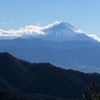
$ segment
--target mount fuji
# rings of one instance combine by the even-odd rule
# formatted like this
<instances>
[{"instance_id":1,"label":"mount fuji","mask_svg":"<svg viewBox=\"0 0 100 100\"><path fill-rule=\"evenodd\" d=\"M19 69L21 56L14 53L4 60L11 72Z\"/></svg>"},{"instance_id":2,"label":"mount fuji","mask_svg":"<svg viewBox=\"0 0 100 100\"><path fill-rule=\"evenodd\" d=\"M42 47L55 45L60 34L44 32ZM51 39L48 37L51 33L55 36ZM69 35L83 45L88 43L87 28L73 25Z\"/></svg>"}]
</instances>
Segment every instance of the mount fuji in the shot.
<instances>
[{"instance_id":1,"label":"mount fuji","mask_svg":"<svg viewBox=\"0 0 100 100\"><path fill-rule=\"evenodd\" d=\"M59 42L63 41L67 41L66 40L70 41L71 39L71 41L74 40L79 41L83 41L90 40L94 42L98 42L100 40L95 38L94 38L88 35L84 32L82 31L77 29L68 23L66 22L56 22L47 26L42 27L41 30L41 31L43 34L36 35L35 37L37 38L41 38L45 40L56 41L61 41Z\"/></svg>"}]
</instances>

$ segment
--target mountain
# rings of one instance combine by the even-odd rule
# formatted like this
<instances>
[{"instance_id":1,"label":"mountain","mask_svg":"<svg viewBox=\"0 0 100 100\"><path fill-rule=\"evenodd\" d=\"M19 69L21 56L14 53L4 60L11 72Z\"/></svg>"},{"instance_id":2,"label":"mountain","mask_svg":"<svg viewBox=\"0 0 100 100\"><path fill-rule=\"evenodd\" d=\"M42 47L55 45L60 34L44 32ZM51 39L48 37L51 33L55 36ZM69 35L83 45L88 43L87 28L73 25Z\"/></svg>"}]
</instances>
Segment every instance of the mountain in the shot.
<instances>
[{"instance_id":1,"label":"mountain","mask_svg":"<svg viewBox=\"0 0 100 100\"><path fill-rule=\"evenodd\" d=\"M10 53L4 52L6 53L0 53L0 77L2 78L11 85L15 87L19 88L19 85L17 84L23 84L25 81L25 77L26 79L27 72L23 65L20 63L19 63L18 59L9 54ZM16 84L17 79L18 81L20 77L20 82L19 80Z\"/></svg>"},{"instance_id":2,"label":"mountain","mask_svg":"<svg viewBox=\"0 0 100 100\"><path fill-rule=\"evenodd\" d=\"M27 95L39 94L44 95L48 95L57 97L61 97L69 99L74 99L80 97L82 97L83 91L83 89L87 88L87 84L88 86L92 80L94 80L99 84L100 84L99 77L100 79L100 74L94 73L85 73L77 71L70 69L66 70L59 67L54 66L49 63L30 63L26 61L20 60L16 58L10 54L6 52L4 53L0 53L0 89L6 90L9 91L13 90L12 91L16 92L17 97L19 93L21 96L22 94ZM50 100L52 100L51 98ZM63 100L62 98L61 100ZM31 99L31 96L30 97Z\"/></svg>"},{"instance_id":3,"label":"mountain","mask_svg":"<svg viewBox=\"0 0 100 100\"><path fill-rule=\"evenodd\" d=\"M49 27L44 29L43 32L50 35L54 36L65 37L72 37L80 33L83 33L81 32L77 32L79 31L68 23L66 22L61 22L57 24L55 24Z\"/></svg>"},{"instance_id":4,"label":"mountain","mask_svg":"<svg viewBox=\"0 0 100 100\"><path fill-rule=\"evenodd\" d=\"M69 40L84 41L88 40L95 41L95 42L97 41L87 35L83 32L73 27L73 26L66 22L58 22L60 23L56 23L51 26L48 27L43 29L43 32L46 34L43 35L43 39L47 40L56 41L64 41Z\"/></svg>"}]
</instances>

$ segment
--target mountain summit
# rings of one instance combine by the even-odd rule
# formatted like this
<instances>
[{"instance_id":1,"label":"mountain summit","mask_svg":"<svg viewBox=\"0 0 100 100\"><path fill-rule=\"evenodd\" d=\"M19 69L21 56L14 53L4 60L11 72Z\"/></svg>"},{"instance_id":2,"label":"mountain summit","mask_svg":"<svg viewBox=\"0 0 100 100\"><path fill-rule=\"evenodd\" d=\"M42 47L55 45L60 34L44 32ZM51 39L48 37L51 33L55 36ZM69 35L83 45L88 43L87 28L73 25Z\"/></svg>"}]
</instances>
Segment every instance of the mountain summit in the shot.
<instances>
[{"instance_id":1,"label":"mountain summit","mask_svg":"<svg viewBox=\"0 0 100 100\"><path fill-rule=\"evenodd\" d=\"M68 23L66 22L60 22L57 24L55 24L51 26L46 29L43 30L46 35L50 34L48 35L50 35L62 37L72 37L80 33L84 33L82 31L78 30Z\"/></svg>"},{"instance_id":2,"label":"mountain summit","mask_svg":"<svg viewBox=\"0 0 100 100\"><path fill-rule=\"evenodd\" d=\"M77 29L68 23L66 22L56 22L53 24L43 28L42 30L44 33L42 37L42 38L46 40L61 41L71 40L82 41L90 40L93 41L97 41L97 40L91 37L86 34L84 34L86 33L82 31Z\"/></svg>"}]
</instances>

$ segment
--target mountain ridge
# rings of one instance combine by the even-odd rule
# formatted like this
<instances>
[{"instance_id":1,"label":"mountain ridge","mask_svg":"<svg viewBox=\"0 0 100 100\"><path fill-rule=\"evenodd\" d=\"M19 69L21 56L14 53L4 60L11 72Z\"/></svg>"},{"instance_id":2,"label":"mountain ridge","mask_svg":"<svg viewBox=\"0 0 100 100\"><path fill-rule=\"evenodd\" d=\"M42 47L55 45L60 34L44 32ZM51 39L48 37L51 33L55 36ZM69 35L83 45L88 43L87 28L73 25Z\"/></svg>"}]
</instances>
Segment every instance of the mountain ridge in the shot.
<instances>
[{"instance_id":1,"label":"mountain ridge","mask_svg":"<svg viewBox=\"0 0 100 100\"><path fill-rule=\"evenodd\" d=\"M19 39L9 40L0 40L0 52L8 52L16 57L20 59L26 60L30 62L49 62L54 65L59 66L60 66L67 69L67 68L71 68L86 72L95 72L93 71L99 72L99 64L100 64L99 60L100 56L99 57L100 49L100 43L96 43L89 41L67 41L61 42L51 41L47 41L40 39L25 39L17 38Z\"/></svg>"},{"instance_id":2,"label":"mountain ridge","mask_svg":"<svg viewBox=\"0 0 100 100\"><path fill-rule=\"evenodd\" d=\"M7 58L2 60L4 60L4 62L0 62L0 71L2 71L3 73L0 72L0 83L4 84L2 88L0 86L0 89L3 89L8 91L12 91L17 93L30 94L30 95L35 94L49 95L53 96L66 98L69 99L75 99L79 97L82 97L83 89L89 85L92 80L94 80L99 84L100 84L99 77L100 79L100 74L96 73L84 73L76 70L68 69L63 69L59 67L57 67L49 63L31 63L26 61L20 60L12 56L7 53L2 53L3 56ZM12 73L13 67L15 67L17 68L18 66L23 68L23 72L22 70L20 75L19 72L18 74L16 69L15 71L14 69L14 73ZM3 67L7 68L6 69L6 74L3 74L4 72ZM11 63L6 64L8 65L3 64L7 62L7 61L10 62L11 60ZM15 75L13 80L11 82L11 79L13 75ZM23 73L25 70L26 68L27 73ZM22 77L21 74L23 74L26 76L24 77ZM1 52L0 54L0 59L1 57ZM22 84L21 81L24 81ZM9 59L7 56L9 55ZM19 69L17 70L19 71L21 70ZM10 73L7 72L11 71L10 72ZM17 85L14 84L16 83ZM13 57L13 59L11 58ZM16 63L15 61L16 59ZM46 86L46 90L45 88ZM19 63L21 64L18 64ZM8 70L9 69L11 70Z\"/></svg>"}]
</instances>

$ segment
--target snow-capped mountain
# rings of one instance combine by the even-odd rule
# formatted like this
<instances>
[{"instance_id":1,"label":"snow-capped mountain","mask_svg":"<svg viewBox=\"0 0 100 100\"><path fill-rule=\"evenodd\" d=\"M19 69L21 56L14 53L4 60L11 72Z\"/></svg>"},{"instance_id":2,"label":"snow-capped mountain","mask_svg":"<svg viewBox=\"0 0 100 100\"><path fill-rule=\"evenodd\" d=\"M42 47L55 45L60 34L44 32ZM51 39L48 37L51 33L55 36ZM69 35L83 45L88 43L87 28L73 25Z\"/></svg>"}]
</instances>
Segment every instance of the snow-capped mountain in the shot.
<instances>
[{"instance_id":1,"label":"snow-capped mountain","mask_svg":"<svg viewBox=\"0 0 100 100\"><path fill-rule=\"evenodd\" d=\"M61 41L71 40L84 41L88 40L95 41L99 41L95 39L97 38L95 38L91 37L84 32L80 30L77 29L68 23L66 22L57 22L47 27L44 27L42 30L44 33L42 37L42 38L46 40Z\"/></svg>"},{"instance_id":2,"label":"snow-capped mountain","mask_svg":"<svg viewBox=\"0 0 100 100\"><path fill-rule=\"evenodd\" d=\"M78 34L83 33L82 31L78 30L69 24L70 23L64 22L60 22L57 24L55 24L49 27L44 29L43 31L46 35L50 35L62 37L72 37Z\"/></svg>"},{"instance_id":3,"label":"snow-capped mountain","mask_svg":"<svg viewBox=\"0 0 100 100\"><path fill-rule=\"evenodd\" d=\"M97 36L93 35L88 35L84 32L80 30L77 29L68 23L66 22L56 22L52 24L50 24L48 25L43 27L31 25L29 26L24 27L26 28L21 28L18 30L5 30L7 31L0 29L0 39L12 39L20 37L21 38L41 38L45 40L58 41L74 40L81 41L91 40L92 41L100 41L100 40Z\"/></svg>"}]
</instances>

